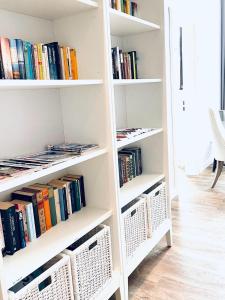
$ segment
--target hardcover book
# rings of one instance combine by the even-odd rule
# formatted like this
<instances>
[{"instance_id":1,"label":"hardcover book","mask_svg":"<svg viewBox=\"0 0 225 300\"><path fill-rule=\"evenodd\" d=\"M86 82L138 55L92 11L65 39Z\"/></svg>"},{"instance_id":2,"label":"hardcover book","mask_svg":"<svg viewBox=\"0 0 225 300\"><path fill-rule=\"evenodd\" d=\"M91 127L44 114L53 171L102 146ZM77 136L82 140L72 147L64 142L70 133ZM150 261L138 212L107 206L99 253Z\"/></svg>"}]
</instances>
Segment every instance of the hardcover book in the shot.
<instances>
[{"instance_id":1,"label":"hardcover book","mask_svg":"<svg viewBox=\"0 0 225 300\"><path fill-rule=\"evenodd\" d=\"M0 249L2 253L3 256L5 252L5 244L3 230L2 224L1 213L0 214Z\"/></svg>"},{"instance_id":2,"label":"hardcover book","mask_svg":"<svg viewBox=\"0 0 225 300\"><path fill-rule=\"evenodd\" d=\"M3 67L4 73L4 78L7 79L13 79L13 74L11 58L10 45L9 39L8 38L0 37L0 41L1 55Z\"/></svg>"},{"instance_id":3,"label":"hardcover book","mask_svg":"<svg viewBox=\"0 0 225 300\"><path fill-rule=\"evenodd\" d=\"M23 42L24 52L25 67L26 73L26 79L34 80L35 78L34 68L33 55L33 51L32 44L30 42L26 41Z\"/></svg>"},{"instance_id":4,"label":"hardcover book","mask_svg":"<svg viewBox=\"0 0 225 300\"><path fill-rule=\"evenodd\" d=\"M10 43L11 62L12 62L13 79L20 79L20 75L19 66L17 50L16 41L15 39L9 39Z\"/></svg>"},{"instance_id":5,"label":"hardcover book","mask_svg":"<svg viewBox=\"0 0 225 300\"><path fill-rule=\"evenodd\" d=\"M22 211L18 210L16 210L16 219L18 226L19 242L20 248L22 249L26 247L25 233L24 230L23 215Z\"/></svg>"},{"instance_id":6,"label":"hardcover book","mask_svg":"<svg viewBox=\"0 0 225 300\"><path fill-rule=\"evenodd\" d=\"M16 39L17 54L18 58L19 70L20 75L20 79L26 79L25 61L24 59L23 42L21 39Z\"/></svg>"}]
</instances>

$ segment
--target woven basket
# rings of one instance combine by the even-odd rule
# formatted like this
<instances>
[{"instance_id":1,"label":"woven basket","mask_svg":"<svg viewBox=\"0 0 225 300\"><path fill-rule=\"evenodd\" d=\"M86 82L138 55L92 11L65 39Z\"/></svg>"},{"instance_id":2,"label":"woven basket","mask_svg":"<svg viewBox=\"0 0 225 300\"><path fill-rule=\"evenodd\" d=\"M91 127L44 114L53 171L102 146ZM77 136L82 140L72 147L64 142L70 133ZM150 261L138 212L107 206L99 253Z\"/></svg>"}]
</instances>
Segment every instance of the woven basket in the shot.
<instances>
[{"instance_id":1,"label":"woven basket","mask_svg":"<svg viewBox=\"0 0 225 300\"><path fill-rule=\"evenodd\" d=\"M169 215L168 210L168 205L166 188L166 184L165 183L161 183L152 190L147 191L143 196L145 196L147 205L147 218L148 234L148 238L151 238L153 234L166 219L168 219Z\"/></svg>"},{"instance_id":2,"label":"woven basket","mask_svg":"<svg viewBox=\"0 0 225 300\"><path fill-rule=\"evenodd\" d=\"M54 264L24 287L23 286L28 279L31 275L27 277L22 281L20 283L21 288L18 292L8 291L9 297L10 300L74 300L72 285L72 279L70 261L69 257L65 255L61 254L50 261L57 260Z\"/></svg>"},{"instance_id":3,"label":"woven basket","mask_svg":"<svg viewBox=\"0 0 225 300\"><path fill-rule=\"evenodd\" d=\"M124 237L126 252L127 257L128 257L132 256L137 249L142 243L146 241L147 237L147 223L146 206L145 199L139 197L131 202L125 207L122 210Z\"/></svg>"},{"instance_id":4,"label":"woven basket","mask_svg":"<svg viewBox=\"0 0 225 300\"><path fill-rule=\"evenodd\" d=\"M71 259L72 272L74 291L76 300L80 300L99 299L97 295L101 292L112 277L112 263L111 244L110 227L104 225L100 225L87 234L82 238L69 247L63 252L69 255Z\"/></svg>"}]
</instances>

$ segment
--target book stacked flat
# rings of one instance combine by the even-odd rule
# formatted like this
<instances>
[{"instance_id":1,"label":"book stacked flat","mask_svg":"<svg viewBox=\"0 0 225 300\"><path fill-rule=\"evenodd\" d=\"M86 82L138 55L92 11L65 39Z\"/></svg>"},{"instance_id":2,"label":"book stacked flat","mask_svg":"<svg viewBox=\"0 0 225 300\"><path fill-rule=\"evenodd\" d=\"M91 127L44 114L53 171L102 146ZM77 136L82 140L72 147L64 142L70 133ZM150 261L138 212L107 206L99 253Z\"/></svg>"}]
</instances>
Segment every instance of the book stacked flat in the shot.
<instances>
[{"instance_id":1,"label":"book stacked flat","mask_svg":"<svg viewBox=\"0 0 225 300\"><path fill-rule=\"evenodd\" d=\"M138 79L137 62L137 55L136 51L124 52L118 47L114 47L111 49L112 59L113 79Z\"/></svg>"},{"instance_id":2,"label":"book stacked flat","mask_svg":"<svg viewBox=\"0 0 225 300\"><path fill-rule=\"evenodd\" d=\"M117 132L117 141L123 141L121 140L131 139L137 136L139 136L143 134L151 132L155 130L155 128L126 128L124 129L118 129Z\"/></svg>"},{"instance_id":3,"label":"book stacked flat","mask_svg":"<svg viewBox=\"0 0 225 300\"><path fill-rule=\"evenodd\" d=\"M98 144L61 144L59 145L51 146L47 146L48 150L34 154L1 160L0 163L0 181L7 180L13 177L17 177L22 175L29 174L42 170L57 164L62 163L66 161L85 154L90 151L98 148Z\"/></svg>"},{"instance_id":4,"label":"book stacked flat","mask_svg":"<svg viewBox=\"0 0 225 300\"><path fill-rule=\"evenodd\" d=\"M15 39L0 37L0 79L10 79L51 80L64 79L68 80L71 79L75 80L78 79L78 67L76 50L73 48L61 46L56 42L49 43L45 44L41 43L33 44L28 41L24 41L20 39Z\"/></svg>"},{"instance_id":5,"label":"book stacked flat","mask_svg":"<svg viewBox=\"0 0 225 300\"><path fill-rule=\"evenodd\" d=\"M138 6L136 2L129 0L110 0L110 4L111 8L115 9L122 12L133 16L137 16L137 14Z\"/></svg>"},{"instance_id":6,"label":"book stacked flat","mask_svg":"<svg viewBox=\"0 0 225 300\"><path fill-rule=\"evenodd\" d=\"M137 147L132 147L130 148L125 148L122 150L118 152L118 156L119 172L120 187L121 187L126 183L132 180L137 176L141 175L142 173L142 163L141 152L141 148Z\"/></svg>"},{"instance_id":7,"label":"book stacked flat","mask_svg":"<svg viewBox=\"0 0 225 300\"><path fill-rule=\"evenodd\" d=\"M4 202L0 202L0 246L3 254L13 255L17 251L23 248L25 248L28 243L31 242L62 221L66 221L70 216L86 206L84 183L83 175L73 175L69 174L45 184L36 183L17 191L13 192L11 196L12 201Z\"/></svg>"}]
</instances>

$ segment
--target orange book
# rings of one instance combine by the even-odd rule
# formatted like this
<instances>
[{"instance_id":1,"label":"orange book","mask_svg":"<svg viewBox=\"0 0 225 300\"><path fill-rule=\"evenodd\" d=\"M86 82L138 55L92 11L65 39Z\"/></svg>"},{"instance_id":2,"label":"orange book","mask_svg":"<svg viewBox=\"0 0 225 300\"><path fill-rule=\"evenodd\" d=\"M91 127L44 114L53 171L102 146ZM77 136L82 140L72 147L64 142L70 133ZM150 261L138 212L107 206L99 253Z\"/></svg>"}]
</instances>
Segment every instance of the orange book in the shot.
<instances>
[{"instance_id":1,"label":"orange book","mask_svg":"<svg viewBox=\"0 0 225 300\"><path fill-rule=\"evenodd\" d=\"M67 56L67 48L65 47L63 47L63 62L64 66L65 78L67 81L69 78L69 68Z\"/></svg>"},{"instance_id":2,"label":"orange book","mask_svg":"<svg viewBox=\"0 0 225 300\"><path fill-rule=\"evenodd\" d=\"M76 51L75 49L70 49L71 64L72 74L72 78L73 80L77 80L78 78L78 64L77 60Z\"/></svg>"},{"instance_id":3,"label":"orange book","mask_svg":"<svg viewBox=\"0 0 225 300\"><path fill-rule=\"evenodd\" d=\"M42 196L44 208L45 220L46 226L46 230L49 230L52 226L51 219L50 204L49 206L48 189L46 188L44 188L38 185L39 184L34 184L33 186L38 188L42 193Z\"/></svg>"}]
</instances>

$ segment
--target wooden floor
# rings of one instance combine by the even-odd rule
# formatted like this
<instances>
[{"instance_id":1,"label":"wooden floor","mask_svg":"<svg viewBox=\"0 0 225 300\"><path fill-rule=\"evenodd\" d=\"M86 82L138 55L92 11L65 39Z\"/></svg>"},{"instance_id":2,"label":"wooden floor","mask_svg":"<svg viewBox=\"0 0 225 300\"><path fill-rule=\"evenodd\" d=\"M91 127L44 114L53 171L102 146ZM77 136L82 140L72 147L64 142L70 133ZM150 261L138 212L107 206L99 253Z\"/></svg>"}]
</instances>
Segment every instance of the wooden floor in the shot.
<instances>
[{"instance_id":1,"label":"wooden floor","mask_svg":"<svg viewBox=\"0 0 225 300\"><path fill-rule=\"evenodd\" d=\"M209 188L212 181L212 175L210 169L200 176L187 179L182 173L179 177L179 191L180 199L173 202L172 206L173 218L174 244L172 248L168 249L164 240L143 262L130 277L129 282L129 299L134 300L225 300L225 175L221 176L214 191Z\"/></svg>"}]
</instances>

